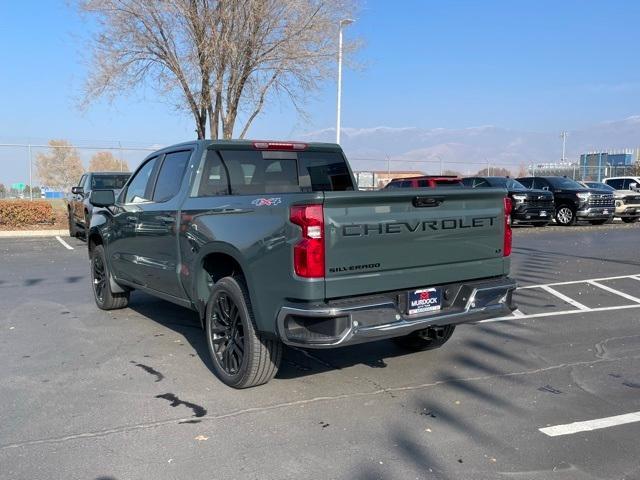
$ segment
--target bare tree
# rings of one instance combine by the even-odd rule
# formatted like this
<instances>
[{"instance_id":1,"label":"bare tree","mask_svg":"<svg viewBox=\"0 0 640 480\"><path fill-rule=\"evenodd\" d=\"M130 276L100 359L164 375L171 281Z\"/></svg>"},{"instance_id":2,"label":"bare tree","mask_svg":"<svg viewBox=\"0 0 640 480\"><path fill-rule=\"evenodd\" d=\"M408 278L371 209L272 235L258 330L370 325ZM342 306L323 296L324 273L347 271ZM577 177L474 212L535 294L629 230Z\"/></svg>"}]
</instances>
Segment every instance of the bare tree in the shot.
<instances>
[{"instance_id":1,"label":"bare tree","mask_svg":"<svg viewBox=\"0 0 640 480\"><path fill-rule=\"evenodd\" d=\"M49 140L49 152L45 153L39 153L36 158L36 171L41 185L56 188L68 188L76 183L84 171L77 149L65 140Z\"/></svg>"},{"instance_id":2,"label":"bare tree","mask_svg":"<svg viewBox=\"0 0 640 480\"><path fill-rule=\"evenodd\" d=\"M112 97L143 85L152 85L177 106L190 112L195 122L197 138L205 138L208 124L210 138L233 138L238 117L243 121L239 136L244 139L253 121L263 110L266 103L274 97L287 97L300 113L304 113L304 99L332 74L337 53L336 34L340 19L354 14L355 0L80 0L81 9L97 16L99 28L93 42L93 69L86 86L85 101L89 102L103 95ZM347 51L355 49L355 44L346 44Z\"/></svg>"},{"instance_id":3,"label":"bare tree","mask_svg":"<svg viewBox=\"0 0 640 480\"><path fill-rule=\"evenodd\" d=\"M92 172L104 171L107 172L128 171L129 169L128 163L125 160L116 158L110 151L100 151L93 155L90 161L88 170Z\"/></svg>"}]
</instances>

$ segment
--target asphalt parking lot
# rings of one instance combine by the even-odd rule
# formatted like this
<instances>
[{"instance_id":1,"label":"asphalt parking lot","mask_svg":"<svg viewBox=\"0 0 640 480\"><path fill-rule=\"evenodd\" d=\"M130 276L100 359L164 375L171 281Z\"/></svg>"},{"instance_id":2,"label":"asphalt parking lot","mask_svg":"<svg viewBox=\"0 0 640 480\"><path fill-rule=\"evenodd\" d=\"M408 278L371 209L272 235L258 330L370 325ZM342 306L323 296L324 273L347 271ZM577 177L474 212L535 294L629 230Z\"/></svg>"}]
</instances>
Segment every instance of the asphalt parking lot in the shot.
<instances>
[{"instance_id":1,"label":"asphalt parking lot","mask_svg":"<svg viewBox=\"0 0 640 480\"><path fill-rule=\"evenodd\" d=\"M511 317L461 327L441 350L409 354L387 341L327 351L287 350L278 376L266 386L240 391L227 388L211 374L203 335L193 312L136 292L128 309L111 312L98 311L91 296L85 243L75 238L0 239L0 479L156 479L291 478L410 479L415 478L640 479L640 266L638 225L607 225L600 227L515 229L513 275L522 287L517 294L518 311Z\"/></svg>"}]
</instances>

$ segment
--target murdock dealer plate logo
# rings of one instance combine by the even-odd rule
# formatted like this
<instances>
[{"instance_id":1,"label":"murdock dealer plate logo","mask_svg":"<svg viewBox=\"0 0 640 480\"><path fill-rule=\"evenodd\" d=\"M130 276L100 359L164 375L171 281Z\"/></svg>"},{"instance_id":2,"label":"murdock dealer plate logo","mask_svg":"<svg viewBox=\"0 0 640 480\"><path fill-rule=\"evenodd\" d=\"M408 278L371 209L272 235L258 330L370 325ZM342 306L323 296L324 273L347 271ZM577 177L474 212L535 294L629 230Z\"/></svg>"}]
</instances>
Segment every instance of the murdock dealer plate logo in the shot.
<instances>
[{"instance_id":1,"label":"murdock dealer plate logo","mask_svg":"<svg viewBox=\"0 0 640 480\"><path fill-rule=\"evenodd\" d=\"M439 289L435 288L428 288L408 292L408 307L407 312L409 315L433 311L440 310L441 306L441 294Z\"/></svg>"}]
</instances>

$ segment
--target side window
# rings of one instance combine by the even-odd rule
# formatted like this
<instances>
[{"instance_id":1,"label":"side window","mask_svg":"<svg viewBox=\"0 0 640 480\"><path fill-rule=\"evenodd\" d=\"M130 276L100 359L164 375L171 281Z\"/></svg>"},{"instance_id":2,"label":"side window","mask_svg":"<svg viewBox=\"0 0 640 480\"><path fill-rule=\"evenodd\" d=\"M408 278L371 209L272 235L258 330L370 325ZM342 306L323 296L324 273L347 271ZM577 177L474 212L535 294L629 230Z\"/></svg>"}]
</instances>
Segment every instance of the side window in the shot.
<instances>
[{"instance_id":1,"label":"side window","mask_svg":"<svg viewBox=\"0 0 640 480\"><path fill-rule=\"evenodd\" d=\"M490 187L490 185L485 179L481 178L477 178L474 183L473 187L476 188L485 188Z\"/></svg>"},{"instance_id":2,"label":"side window","mask_svg":"<svg viewBox=\"0 0 640 480\"><path fill-rule=\"evenodd\" d=\"M462 184L467 187L473 187L474 182L474 178L470 177L468 177L462 179Z\"/></svg>"},{"instance_id":3,"label":"side window","mask_svg":"<svg viewBox=\"0 0 640 480\"><path fill-rule=\"evenodd\" d=\"M83 189L84 189L87 177L87 175L82 175L82 176L78 184L79 187L83 187Z\"/></svg>"},{"instance_id":4,"label":"side window","mask_svg":"<svg viewBox=\"0 0 640 480\"><path fill-rule=\"evenodd\" d=\"M612 179L610 180L606 180L606 184L617 190L619 190L623 189L624 180L620 179Z\"/></svg>"},{"instance_id":5,"label":"side window","mask_svg":"<svg viewBox=\"0 0 640 480\"><path fill-rule=\"evenodd\" d=\"M128 186L125 198L125 203L138 203L150 201L150 189L149 180L151 179L158 157L155 157L145 163L141 169L135 174Z\"/></svg>"},{"instance_id":6,"label":"side window","mask_svg":"<svg viewBox=\"0 0 640 480\"><path fill-rule=\"evenodd\" d=\"M524 186L529 189L531 189L533 184L533 182L531 178L522 178L517 180Z\"/></svg>"},{"instance_id":7,"label":"side window","mask_svg":"<svg viewBox=\"0 0 640 480\"><path fill-rule=\"evenodd\" d=\"M538 189L549 189L549 186L547 181L538 177L537 176L534 180L533 184L533 188Z\"/></svg>"},{"instance_id":8,"label":"side window","mask_svg":"<svg viewBox=\"0 0 640 480\"><path fill-rule=\"evenodd\" d=\"M427 188L429 187L428 182L427 180L423 179L418 181L418 187L421 188Z\"/></svg>"},{"instance_id":9,"label":"side window","mask_svg":"<svg viewBox=\"0 0 640 480\"><path fill-rule=\"evenodd\" d=\"M229 193L228 177L225 168L222 163L219 156L216 152L209 152L204 163L203 171L197 193L197 197L204 197L224 195L228 195Z\"/></svg>"},{"instance_id":10,"label":"side window","mask_svg":"<svg viewBox=\"0 0 640 480\"><path fill-rule=\"evenodd\" d=\"M184 172L189 161L192 151L188 150L186 151L172 152L165 155L157 179L153 195L153 202L162 202L167 201L174 197L179 191L184 176Z\"/></svg>"},{"instance_id":11,"label":"side window","mask_svg":"<svg viewBox=\"0 0 640 480\"><path fill-rule=\"evenodd\" d=\"M624 189L626 190L630 188L630 184L632 183L632 180L627 178L623 180L622 189Z\"/></svg>"},{"instance_id":12,"label":"side window","mask_svg":"<svg viewBox=\"0 0 640 480\"><path fill-rule=\"evenodd\" d=\"M412 186L412 181L408 180L404 180L406 181L402 181L401 186L401 188L411 188Z\"/></svg>"}]
</instances>

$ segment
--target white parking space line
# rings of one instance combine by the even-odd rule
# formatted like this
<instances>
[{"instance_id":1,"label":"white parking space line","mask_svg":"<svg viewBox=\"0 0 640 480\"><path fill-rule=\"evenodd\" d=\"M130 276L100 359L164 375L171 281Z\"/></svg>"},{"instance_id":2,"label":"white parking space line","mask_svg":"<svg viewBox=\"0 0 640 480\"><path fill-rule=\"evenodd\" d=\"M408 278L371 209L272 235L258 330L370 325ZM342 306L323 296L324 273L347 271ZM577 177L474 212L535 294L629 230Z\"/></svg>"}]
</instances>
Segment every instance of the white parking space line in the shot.
<instances>
[{"instance_id":1,"label":"white parking space line","mask_svg":"<svg viewBox=\"0 0 640 480\"><path fill-rule=\"evenodd\" d=\"M71 246L59 236L54 237L67 249L69 250L73 250L74 248Z\"/></svg>"},{"instance_id":2,"label":"white parking space line","mask_svg":"<svg viewBox=\"0 0 640 480\"><path fill-rule=\"evenodd\" d=\"M544 286L540 286L541 289L547 292L572 305L580 310L589 310L589 307L586 306L569 297L554 289L546 285L542 285Z\"/></svg>"},{"instance_id":3,"label":"white parking space line","mask_svg":"<svg viewBox=\"0 0 640 480\"><path fill-rule=\"evenodd\" d=\"M570 285L584 283L591 281L597 281L597 282L630 278L640 281L640 274L633 274L629 275L618 276L598 278L571 281L551 283L547 284L531 285L526 286L518 287L518 290L525 289L530 289L546 287L550 287L566 285Z\"/></svg>"},{"instance_id":4,"label":"white parking space line","mask_svg":"<svg viewBox=\"0 0 640 480\"><path fill-rule=\"evenodd\" d=\"M505 321L522 320L534 318L542 318L547 317L589 313L632 309L640 308L640 304L632 304L630 305L626 305L606 307L588 308L585 310L577 309L561 311L551 311L532 314L516 315L511 315L502 317L498 317L479 321L475 323L487 323Z\"/></svg>"},{"instance_id":5,"label":"white parking space line","mask_svg":"<svg viewBox=\"0 0 640 480\"><path fill-rule=\"evenodd\" d=\"M640 303L640 298L638 298L607 286L595 281L589 280L587 283L609 292L619 296L635 302Z\"/></svg>"},{"instance_id":6,"label":"white parking space line","mask_svg":"<svg viewBox=\"0 0 640 480\"><path fill-rule=\"evenodd\" d=\"M625 414L586 421L576 422L562 425L540 428L539 431L551 437L574 434L576 433L612 427L636 422L640 422L640 412L634 412Z\"/></svg>"}]
</instances>

